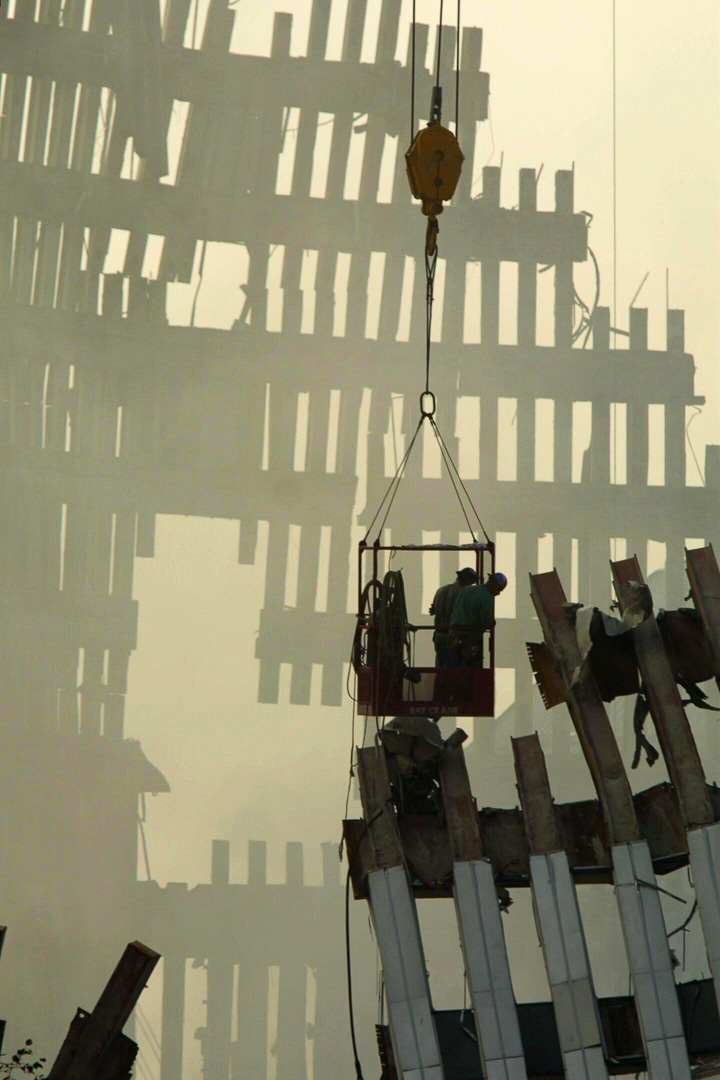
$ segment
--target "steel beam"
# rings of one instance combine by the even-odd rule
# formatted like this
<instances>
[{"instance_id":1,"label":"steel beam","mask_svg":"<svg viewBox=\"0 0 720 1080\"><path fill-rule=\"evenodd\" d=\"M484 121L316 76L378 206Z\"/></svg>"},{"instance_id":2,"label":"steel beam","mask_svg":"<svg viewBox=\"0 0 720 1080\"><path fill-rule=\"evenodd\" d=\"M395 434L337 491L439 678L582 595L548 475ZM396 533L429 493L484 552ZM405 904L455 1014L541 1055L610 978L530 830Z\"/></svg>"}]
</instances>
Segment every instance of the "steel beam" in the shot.
<instances>
[{"instance_id":1,"label":"steel beam","mask_svg":"<svg viewBox=\"0 0 720 1080\"><path fill-rule=\"evenodd\" d=\"M643 687L668 771L688 827L711 824L714 820L703 769L695 742L670 665L660 631L653 613L634 628L632 634L638 666L641 672ZM613 582L621 611L625 610L634 599L630 583L634 581L643 585L644 581L637 556L611 563Z\"/></svg>"},{"instance_id":2,"label":"steel beam","mask_svg":"<svg viewBox=\"0 0 720 1080\"><path fill-rule=\"evenodd\" d=\"M597 791L610 843L628 843L641 839L629 784L618 746L604 706L588 666L583 664L574 628L565 609L566 596L555 570L549 573L530 575L531 596L547 642L558 665L566 690L568 707Z\"/></svg>"},{"instance_id":3,"label":"steel beam","mask_svg":"<svg viewBox=\"0 0 720 1080\"><path fill-rule=\"evenodd\" d=\"M720 823L689 829L687 834L688 846L699 912L718 1005L720 1010ZM703 548L686 550L686 567L694 605L701 617L706 634L711 643L718 671L720 671L720 570L711 544Z\"/></svg>"},{"instance_id":4,"label":"steel beam","mask_svg":"<svg viewBox=\"0 0 720 1080\"><path fill-rule=\"evenodd\" d=\"M557 573L531 575L531 594L548 644L552 650L566 686L570 711L595 783L608 832L618 904L649 1074L652 1080L684 1080L690 1073L668 942L648 844L641 838L628 781L616 741L603 705L587 664L582 663L574 628L564 608L565 598Z\"/></svg>"},{"instance_id":5,"label":"steel beam","mask_svg":"<svg viewBox=\"0 0 720 1080\"><path fill-rule=\"evenodd\" d=\"M358 777L363 808L376 868L368 873L369 907L382 962L389 1022L397 1066L402 1080L443 1080L443 1070L432 1008L429 984L414 895L402 857L402 849L393 808L384 750L381 746L358 750Z\"/></svg>"},{"instance_id":6,"label":"steel beam","mask_svg":"<svg viewBox=\"0 0 720 1080\"><path fill-rule=\"evenodd\" d=\"M686 568L694 605L702 620L704 628L713 650L718 672L720 672L720 572L712 544L706 547L690 550L686 549Z\"/></svg>"},{"instance_id":7,"label":"steel beam","mask_svg":"<svg viewBox=\"0 0 720 1080\"><path fill-rule=\"evenodd\" d=\"M530 871L534 913L550 986L565 1074L568 1080L607 1080L608 1076L599 1010L593 983L588 952L574 883L555 817L544 757L537 734L512 740L516 772L525 828L530 848Z\"/></svg>"},{"instance_id":8,"label":"steel beam","mask_svg":"<svg viewBox=\"0 0 720 1080\"><path fill-rule=\"evenodd\" d=\"M439 775L447 828L453 857L453 893L467 980L469 987L484 1074L487 1080L526 1080L527 1073L495 880L490 862L484 856L475 804L472 796L462 747L445 750L440 760Z\"/></svg>"}]
</instances>

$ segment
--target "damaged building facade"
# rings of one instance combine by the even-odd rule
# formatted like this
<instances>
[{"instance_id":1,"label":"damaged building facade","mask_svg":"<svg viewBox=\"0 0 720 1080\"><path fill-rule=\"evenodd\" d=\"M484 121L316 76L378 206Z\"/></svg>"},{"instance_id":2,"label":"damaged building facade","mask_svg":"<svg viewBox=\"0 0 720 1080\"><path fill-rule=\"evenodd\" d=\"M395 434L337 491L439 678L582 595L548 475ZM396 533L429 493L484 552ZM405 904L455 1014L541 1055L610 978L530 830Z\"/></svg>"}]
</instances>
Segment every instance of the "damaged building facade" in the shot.
<instances>
[{"instance_id":1,"label":"damaged building facade","mask_svg":"<svg viewBox=\"0 0 720 1080\"><path fill-rule=\"evenodd\" d=\"M281 664L291 664L290 703L309 706L312 665L322 665L322 704L340 708L353 621L348 604L348 565L389 479L381 442L399 394L408 400L395 435L411 435L417 359L425 345L417 212L408 199L403 159L408 59L395 60L401 2L383 0L375 62L359 62L367 0L349 0L341 60L325 60L331 0L313 0L306 56L290 56L291 15L276 14L269 57L230 52L234 15L224 0L211 0L201 39L192 41L192 0L145 0L136 7L108 0L18 0L0 7L0 263L3 550L2 761L8 799L0 828L10 872L1 890L2 918L24 942L2 965L18 1011L43 1015L48 1039L58 1039L67 1024L66 1000L92 996L120 942L139 936L164 955L160 1077L181 1076L186 962L207 965L207 1019L200 1031L206 1080L265 1075L267 1015L249 986L286 961L276 931L288 912L304 927L305 955L289 964L277 1008L277 1076L303 1076L306 1057L305 967L319 973L313 1056L317 1080L334 1072L336 1046L322 1032L345 1024L341 887L334 851L324 850L324 885L304 885L301 846L288 846L286 885L267 885L261 838L251 846L248 882L231 884L225 842L213 841L211 883L193 888L136 881L138 797L173 787L124 734L125 694L141 611L133 597L134 560L153 557L157 515L226 518L240 523L238 561L252 565L258 556L259 523L267 522L265 599L257 639L258 701L278 703ZM678 606L687 591L683 561L686 535L717 536L720 451L708 447L704 488L686 485L686 409L696 404L693 357L685 351L684 311L667 310L665 348L649 349L647 310L631 307L622 350L607 307L594 302L579 315L572 268L588 260L588 215L575 207L573 170L540 177L532 167L511 178L487 165L478 193L465 172L452 207L452 256L447 263L435 380L439 425L466 470L467 486L497 530L508 535L502 570L517 583L515 611L498 621L497 652L514 672L514 704L502 732L524 737L533 731L534 691L524 645L539 634L525 575L538 569L538 541L552 536L552 565L586 602L609 605L611 541L622 538L643 564L649 539L665 543L667 606ZM242 312L229 330L172 325L167 314L168 290L192 277L211 243L242 245L248 259ZM458 543L453 490L418 454L409 464L391 535ZM468 162L488 111L489 76L481 70L483 31L467 27L462 35L460 129ZM512 343L500 339L501 263L517 267L517 309ZM554 344L537 344L538 274L552 273ZM663 485L648 485L651 416L663 416ZM454 434L459 399L471 399L480 430L474 446ZM538 480L538 432L551 416L553 479ZM506 747L480 748L477 738L467 751L469 772L483 776ZM333 122L324 176L316 176L315 145L328 116ZM290 543L300 549L295 605L285 602ZM455 28L447 26L442 79L452 83ZM282 248L281 315L267 273ZM68 986L63 972L82 941L88 959ZM544 753L577 760L577 748L547 736ZM348 176L349 147L359 132L365 140L355 177ZM337 928L337 950L322 942L320 909ZM554 186L554 209L538 210L538 184ZM417 99L429 101L432 75L420 64ZM408 583L408 606L421 608L422 577ZM232 936L222 931L231 910L247 911ZM498 464L510 442L516 467L509 477ZM610 443L624 423L625 462ZM442 553L439 578L447 581L457 567ZM429 30L417 30L417 55L425 57ZM358 490L358 460L365 461L366 491ZM308 251L316 267L311 285L303 269ZM297 128L288 168L290 111ZM146 267L163 239L152 278ZM591 429L581 460L573 451ZM288 182L278 191L279 160Z\"/></svg>"}]
</instances>

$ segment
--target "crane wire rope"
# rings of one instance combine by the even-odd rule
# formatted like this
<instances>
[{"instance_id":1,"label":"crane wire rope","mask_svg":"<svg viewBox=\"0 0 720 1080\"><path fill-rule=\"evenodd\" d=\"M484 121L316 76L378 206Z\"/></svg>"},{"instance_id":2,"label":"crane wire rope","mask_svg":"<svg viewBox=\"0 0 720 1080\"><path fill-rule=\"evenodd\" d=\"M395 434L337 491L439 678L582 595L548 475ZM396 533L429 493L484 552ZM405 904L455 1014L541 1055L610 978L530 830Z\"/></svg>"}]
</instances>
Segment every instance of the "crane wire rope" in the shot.
<instances>
[{"instance_id":1,"label":"crane wire rope","mask_svg":"<svg viewBox=\"0 0 720 1080\"><path fill-rule=\"evenodd\" d=\"M439 11L438 34L436 65L436 75L435 84L436 88L439 88L442 39L442 26L444 0L440 0Z\"/></svg>"},{"instance_id":2,"label":"crane wire rope","mask_svg":"<svg viewBox=\"0 0 720 1080\"><path fill-rule=\"evenodd\" d=\"M426 277L425 389L420 398L420 417L410 442L366 531L363 543L367 543L370 534L385 506L385 511L378 530L378 543L396 496L409 459L424 421L429 421L473 541L478 542L461 494L461 489L485 538L489 542L488 534L466 487L448 447L434 419L436 408L436 398L430 387L432 320L435 279L438 256L437 243L429 254L426 243L424 254ZM416 48L416 0L413 0L411 36L411 144L414 137ZM456 55L456 137L459 118L460 56L461 0L458 0L457 11ZM444 0L440 0L436 58L435 87L439 87L442 51L442 25Z\"/></svg>"},{"instance_id":3,"label":"crane wire rope","mask_svg":"<svg viewBox=\"0 0 720 1080\"><path fill-rule=\"evenodd\" d=\"M413 0L412 13L411 42L411 105L410 128L410 144L411 146L414 138L415 87L416 53L416 0Z\"/></svg>"}]
</instances>

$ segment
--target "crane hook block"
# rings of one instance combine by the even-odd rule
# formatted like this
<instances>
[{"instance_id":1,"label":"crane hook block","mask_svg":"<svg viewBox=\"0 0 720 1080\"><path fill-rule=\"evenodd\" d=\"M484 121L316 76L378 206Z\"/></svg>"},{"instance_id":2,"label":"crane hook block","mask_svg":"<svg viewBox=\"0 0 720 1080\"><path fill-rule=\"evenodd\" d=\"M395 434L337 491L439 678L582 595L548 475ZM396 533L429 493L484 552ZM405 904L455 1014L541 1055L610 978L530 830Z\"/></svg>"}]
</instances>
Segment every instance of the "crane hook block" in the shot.
<instances>
[{"instance_id":1,"label":"crane hook block","mask_svg":"<svg viewBox=\"0 0 720 1080\"><path fill-rule=\"evenodd\" d=\"M422 203L421 212L432 219L443 211L443 202L452 198L461 174L464 157L454 133L436 121L419 130L405 156L408 179L412 195Z\"/></svg>"}]
</instances>

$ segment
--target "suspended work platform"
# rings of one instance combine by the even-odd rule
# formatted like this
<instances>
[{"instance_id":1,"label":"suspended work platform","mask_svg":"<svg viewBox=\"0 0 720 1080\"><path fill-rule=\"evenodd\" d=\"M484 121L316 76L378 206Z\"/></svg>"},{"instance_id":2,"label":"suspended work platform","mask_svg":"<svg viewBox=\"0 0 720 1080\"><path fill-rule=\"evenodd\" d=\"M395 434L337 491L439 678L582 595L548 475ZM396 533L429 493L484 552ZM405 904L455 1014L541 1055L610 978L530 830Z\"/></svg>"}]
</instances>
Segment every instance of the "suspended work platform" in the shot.
<instances>
[{"instance_id":1,"label":"suspended work platform","mask_svg":"<svg viewBox=\"0 0 720 1080\"><path fill-rule=\"evenodd\" d=\"M459 627L454 629L473 634L476 642L471 656L466 657L463 667L438 667L434 658L433 637L436 632L450 633L450 626L437 626L429 621L410 622L406 606L402 567L396 570L388 568L399 553L416 556L432 552L456 552L467 555L480 583L495 571L495 546L490 541L464 544L394 545L360 543L358 551L358 610L352 657L357 679L357 710L360 715L381 717L390 716L494 716L495 628ZM420 576L422 560L413 560L415 573Z\"/></svg>"}]
</instances>

